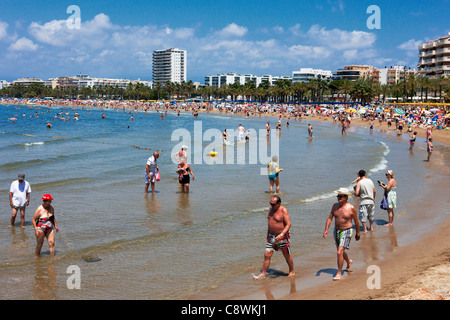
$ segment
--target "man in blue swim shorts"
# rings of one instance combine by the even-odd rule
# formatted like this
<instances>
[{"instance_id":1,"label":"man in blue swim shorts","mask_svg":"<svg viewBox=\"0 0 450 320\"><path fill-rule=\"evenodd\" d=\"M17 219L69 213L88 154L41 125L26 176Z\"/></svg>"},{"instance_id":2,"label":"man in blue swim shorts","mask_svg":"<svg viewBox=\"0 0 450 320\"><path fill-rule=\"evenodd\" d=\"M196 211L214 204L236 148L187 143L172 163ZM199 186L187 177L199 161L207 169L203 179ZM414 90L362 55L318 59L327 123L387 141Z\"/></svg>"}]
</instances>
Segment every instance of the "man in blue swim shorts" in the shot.
<instances>
[{"instance_id":1,"label":"man in blue swim shorts","mask_svg":"<svg viewBox=\"0 0 450 320\"><path fill-rule=\"evenodd\" d=\"M342 272L344 260L347 262L347 269L344 271L351 272L351 265L353 262L344 250L349 249L350 242L353 232L353 228L352 219L355 223L356 234L355 238L357 242L360 238L359 223L355 207L351 204L347 202L348 198L351 194L347 188L340 188L337 193L338 203L335 203L332 207L331 212L326 222L325 230L323 234L324 239L328 236L328 229L334 217L335 221L335 228L334 235L337 252L337 257L338 270L336 275L332 280L340 280L342 276Z\"/></svg>"}]
</instances>

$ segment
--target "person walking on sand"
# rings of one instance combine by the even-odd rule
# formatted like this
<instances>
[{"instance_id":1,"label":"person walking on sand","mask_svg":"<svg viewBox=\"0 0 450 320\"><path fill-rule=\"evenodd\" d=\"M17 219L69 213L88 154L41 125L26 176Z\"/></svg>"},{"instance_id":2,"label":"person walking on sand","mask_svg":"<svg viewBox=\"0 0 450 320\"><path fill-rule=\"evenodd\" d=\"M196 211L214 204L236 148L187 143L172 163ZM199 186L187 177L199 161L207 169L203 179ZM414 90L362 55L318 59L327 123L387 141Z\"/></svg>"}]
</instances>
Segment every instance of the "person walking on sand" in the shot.
<instances>
[{"instance_id":1,"label":"person walking on sand","mask_svg":"<svg viewBox=\"0 0 450 320\"><path fill-rule=\"evenodd\" d=\"M281 199L277 196L273 196L270 201L270 207L268 215L268 227L266 247L262 270L259 276L253 276L256 280L265 279L270 264L271 258L275 250L276 251L281 250L289 268L289 272L288 276L290 277L295 276L293 259L290 252L290 232L289 232L291 225L290 217L287 209L281 205Z\"/></svg>"},{"instance_id":2,"label":"person walking on sand","mask_svg":"<svg viewBox=\"0 0 450 320\"><path fill-rule=\"evenodd\" d=\"M20 210L21 226L23 229L25 225L25 215L26 207L29 206L31 189L29 182L25 181L25 174L19 172L18 179L11 183L9 195L10 205L12 209L11 223L11 227L14 226L15 220L17 214Z\"/></svg>"},{"instance_id":3,"label":"person walking on sand","mask_svg":"<svg viewBox=\"0 0 450 320\"><path fill-rule=\"evenodd\" d=\"M347 202L348 198L351 194L347 188L340 188L337 192L338 203L333 204L329 217L327 219L325 229L323 235L325 239L328 235L328 229L334 217L335 221L334 238L337 250L337 260L338 270L336 275L332 280L340 280L342 277L342 272L344 260L347 262L347 268L345 271L350 272L352 271L351 266L353 262L348 256L345 250L349 248L351 238L353 234L352 221L354 219L356 232L355 238L357 242L360 238L359 225L355 207L351 204Z\"/></svg>"},{"instance_id":4,"label":"person walking on sand","mask_svg":"<svg viewBox=\"0 0 450 320\"><path fill-rule=\"evenodd\" d=\"M53 199L50 194L45 194L42 198L43 204L38 207L34 214L32 222L35 230L36 239L37 243L35 251L36 258L39 256L44 242L44 238L47 238L51 256L55 256L55 232L61 232L57 226L55 220L54 207L50 204Z\"/></svg>"},{"instance_id":5,"label":"person walking on sand","mask_svg":"<svg viewBox=\"0 0 450 320\"><path fill-rule=\"evenodd\" d=\"M385 196L387 197L388 203L388 209L387 209L389 221L387 225L389 226L393 226L394 214L394 209L396 206L396 202L397 198L396 191L397 184L394 178L394 173L391 169L386 172L386 177L388 180L388 184L386 185L380 182L379 181L379 185L385 190Z\"/></svg>"},{"instance_id":6,"label":"person walking on sand","mask_svg":"<svg viewBox=\"0 0 450 320\"><path fill-rule=\"evenodd\" d=\"M156 175L159 171L159 168L157 164L157 159L159 158L159 154L156 150L151 157L147 160L147 163L145 169L146 172L145 177L145 194L148 194L148 188L151 183L151 189L153 194L155 191L155 187Z\"/></svg>"},{"instance_id":7,"label":"person walking on sand","mask_svg":"<svg viewBox=\"0 0 450 320\"><path fill-rule=\"evenodd\" d=\"M359 219L363 227L363 232L367 234L367 220L369 220L369 230L373 232L374 208L374 202L376 195L375 185L372 180L366 177L366 170L361 170L358 172L359 180L354 188L355 190L355 196L360 198L358 212Z\"/></svg>"}]
</instances>

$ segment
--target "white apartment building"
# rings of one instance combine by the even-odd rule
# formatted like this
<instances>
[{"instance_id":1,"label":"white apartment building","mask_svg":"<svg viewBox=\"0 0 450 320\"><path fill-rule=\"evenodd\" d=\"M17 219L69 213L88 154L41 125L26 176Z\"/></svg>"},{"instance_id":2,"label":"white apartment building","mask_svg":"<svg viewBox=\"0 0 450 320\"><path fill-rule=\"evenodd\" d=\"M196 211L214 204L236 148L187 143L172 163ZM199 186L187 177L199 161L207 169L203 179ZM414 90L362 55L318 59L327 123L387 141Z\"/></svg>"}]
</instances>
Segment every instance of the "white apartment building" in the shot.
<instances>
[{"instance_id":1,"label":"white apartment building","mask_svg":"<svg viewBox=\"0 0 450 320\"><path fill-rule=\"evenodd\" d=\"M429 41L420 45L419 46L419 54L418 71L419 75L424 76L431 78L436 78L442 76L450 75L450 31L448 35L441 37L436 40Z\"/></svg>"},{"instance_id":2,"label":"white apartment building","mask_svg":"<svg viewBox=\"0 0 450 320\"><path fill-rule=\"evenodd\" d=\"M136 85L137 83L141 83L145 86L152 88L152 81L141 81L140 79L134 80L122 79L100 78L92 78L87 75L77 75L74 79L77 79L77 84L78 88L88 87L92 88L102 86L109 86L116 87L123 89L125 89L129 84Z\"/></svg>"},{"instance_id":3,"label":"white apartment building","mask_svg":"<svg viewBox=\"0 0 450 320\"><path fill-rule=\"evenodd\" d=\"M379 80L380 84L394 84L405 80L405 76L408 77L409 75L413 75L416 74L416 70L406 69L405 66L393 66L389 68L382 68L378 69L379 73Z\"/></svg>"},{"instance_id":4,"label":"white apartment building","mask_svg":"<svg viewBox=\"0 0 450 320\"><path fill-rule=\"evenodd\" d=\"M252 74L248 74L242 75L234 73L230 73L226 74L221 74L206 76L205 79L205 86L211 86L220 87L236 83L243 85L250 81L254 82L257 88L261 83L265 82L269 82L270 85L274 85L277 80L284 79L291 80L291 77L281 76L275 76L269 75L257 76Z\"/></svg>"},{"instance_id":5,"label":"white apartment building","mask_svg":"<svg viewBox=\"0 0 450 320\"><path fill-rule=\"evenodd\" d=\"M0 89L5 88L10 85L9 84L6 80L5 80L0 80Z\"/></svg>"},{"instance_id":6,"label":"white apartment building","mask_svg":"<svg viewBox=\"0 0 450 320\"><path fill-rule=\"evenodd\" d=\"M33 84L40 84L44 85L44 81L38 78L20 78L12 82L12 85L21 85L27 87Z\"/></svg>"},{"instance_id":7,"label":"white apartment building","mask_svg":"<svg viewBox=\"0 0 450 320\"><path fill-rule=\"evenodd\" d=\"M159 82L164 85L168 81L175 83L180 83L187 80L187 54L186 50L181 50L177 48L170 48L172 49L161 50L157 50L153 51L153 83Z\"/></svg>"},{"instance_id":8,"label":"white apartment building","mask_svg":"<svg viewBox=\"0 0 450 320\"><path fill-rule=\"evenodd\" d=\"M333 74L331 70L327 70L308 68L302 68L298 71L293 71L292 74L292 82L307 82L313 79L319 79L327 81L331 81L333 77Z\"/></svg>"}]
</instances>

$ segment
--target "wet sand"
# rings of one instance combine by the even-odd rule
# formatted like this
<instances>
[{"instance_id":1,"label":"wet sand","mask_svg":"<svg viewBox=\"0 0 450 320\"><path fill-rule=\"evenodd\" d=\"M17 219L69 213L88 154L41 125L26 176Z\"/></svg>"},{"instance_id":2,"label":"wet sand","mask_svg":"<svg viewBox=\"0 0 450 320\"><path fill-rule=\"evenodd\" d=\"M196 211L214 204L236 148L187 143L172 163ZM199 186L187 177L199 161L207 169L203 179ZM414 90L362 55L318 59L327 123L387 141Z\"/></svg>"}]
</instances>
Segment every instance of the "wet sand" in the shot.
<instances>
[{"instance_id":1,"label":"wet sand","mask_svg":"<svg viewBox=\"0 0 450 320\"><path fill-rule=\"evenodd\" d=\"M403 230L405 232L414 232L415 224L420 225L422 219L427 219L424 213L435 212L442 216L442 221L435 223L432 230L405 247L396 246L394 252L387 253L380 259L371 261L370 264L379 266L381 278L381 285L379 289L369 289L367 284L373 273L368 273L366 267L354 268L353 272L339 281L331 281L300 291L298 285L296 292L285 296L281 299L292 300L301 300L305 299L316 300L435 300L450 299L450 235L448 231L450 227L450 203L448 195L450 188L448 168L437 168L437 174L443 175L435 185L431 186L427 195L423 195L424 201L414 207L409 207L408 212L413 218ZM450 146L450 134L448 130L433 130L433 140L441 143ZM369 127L371 122L360 120L352 120L352 125L365 126ZM415 128L419 137L425 138L425 128ZM387 130L387 125L374 123L375 130ZM331 121L333 120L320 117L310 117L310 121ZM438 160L432 157L431 162L424 165L440 166ZM335 256L330 256L329 265L335 267ZM363 239L358 243L353 240L352 247L360 247ZM390 228L382 226L378 228ZM402 230L396 230L398 234ZM364 250L371 249L358 248Z\"/></svg>"}]
</instances>

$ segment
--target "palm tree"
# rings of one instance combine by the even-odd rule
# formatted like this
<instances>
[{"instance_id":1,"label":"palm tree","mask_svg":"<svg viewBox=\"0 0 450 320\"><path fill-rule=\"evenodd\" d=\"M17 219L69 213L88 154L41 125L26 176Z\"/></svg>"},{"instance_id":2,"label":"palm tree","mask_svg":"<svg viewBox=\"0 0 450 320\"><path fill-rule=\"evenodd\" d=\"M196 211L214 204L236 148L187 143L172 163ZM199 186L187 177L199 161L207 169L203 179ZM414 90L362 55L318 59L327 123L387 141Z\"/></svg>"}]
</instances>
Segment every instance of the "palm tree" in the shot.
<instances>
[{"instance_id":1,"label":"palm tree","mask_svg":"<svg viewBox=\"0 0 450 320\"><path fill-rule=\"evenodd\" d=\"M419 76L417 79L417 83L419 88L420 86L421 96L421 102L423 102L423 97L424 89L426 92L426 100L428 96L428 89L430 85L430 79L427 77L423 76Z\"/></svg>"},{"instance_id":2,"label":"palm tree","mask_svg":"<svg viewBox=\"0 0 450 320\"><path fill-rule=\"evenodd\" d=\"M341 83L340 88L341 93L344 93L344 102L347 102L347 98L348 94L352 89L353 87L353 82L348 79L343 79Z\"/></svg>"},{"instance_id":3,"label":"palm tree","mask_svg":"<svg viewBox=\"0 0 450 320\"><path fill-rule=\"evenodd\" d=\"M155 88L157 92L157 100L160 100L160 92L162 88L162 84L158 81L157 83L156 81Z\"/></svg>"},{"instance_id":4,"label":"palm tree","mask_svg":"<svg viewBox=\"0 0 450 320\"><path fill-rule=\"evenodd\" d=\"M168 95L168 98L169 100L172 99L172 95L175 89L175 87L174 83L168 80L169 81L166 81L164 88Z\"/></svg>"}]
</instances>

